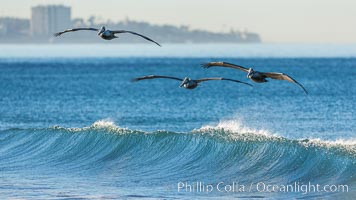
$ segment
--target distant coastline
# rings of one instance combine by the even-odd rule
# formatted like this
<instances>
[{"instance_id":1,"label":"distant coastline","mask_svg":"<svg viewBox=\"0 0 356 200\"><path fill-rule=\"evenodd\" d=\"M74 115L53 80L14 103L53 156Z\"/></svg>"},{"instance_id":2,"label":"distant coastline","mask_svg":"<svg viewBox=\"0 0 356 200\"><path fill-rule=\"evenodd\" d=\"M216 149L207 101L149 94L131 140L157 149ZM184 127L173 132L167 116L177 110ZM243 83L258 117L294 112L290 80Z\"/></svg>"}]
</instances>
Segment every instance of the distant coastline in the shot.
<instances>
[{"instance_id":1,"label":"distant coastline","mask_svg":"<svg viewBox=\"0 0 356 200\"><path fill-rule=\"evenodd\" d=\"M105 23L96 23L95 17L87 20L79 19L78 18L71 20L72 26L67 28L78 27L100 27L104 25L112 30L119 29L129 30L143 33L157 40L162 43L261 43L262 41L259 35L256 33L244 31L230 30L230 32L212 32L205 30L191 29L187 26L157 25L146 22L136 21L128 19L118 22L113 22L109 21ZM31 34L31 23L29 19L25 19L6 17L0 17L0 43L8 44L35 43L106 43L96 36L95 33L83 31L64 35L59 38L54 37L52 34L42 35L35 35ZM119 36L123 39L110 41L113 43L145 43L145 41L133 36L123 34Z\"/></svg>"}]
</instances>

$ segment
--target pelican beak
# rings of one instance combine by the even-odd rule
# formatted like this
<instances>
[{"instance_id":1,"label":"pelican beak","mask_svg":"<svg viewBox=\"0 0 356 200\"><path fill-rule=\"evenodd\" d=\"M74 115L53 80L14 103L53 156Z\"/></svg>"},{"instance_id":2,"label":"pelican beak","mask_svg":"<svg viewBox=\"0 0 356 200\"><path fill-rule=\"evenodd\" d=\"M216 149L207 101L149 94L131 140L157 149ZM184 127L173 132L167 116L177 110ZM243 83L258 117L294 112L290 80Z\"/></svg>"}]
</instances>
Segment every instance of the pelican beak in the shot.
<instances>
[{"instance_id":1,"label":"pelican beak","mask_svg":"<svg viewBox=\"0 0 356 200\"><path fill-rule=\"evenodd\" d=\"M179 88L180 87L181 87L185 86L183 85L187 83L184 81L180 84Z\"/></svg>"}]
</instances>

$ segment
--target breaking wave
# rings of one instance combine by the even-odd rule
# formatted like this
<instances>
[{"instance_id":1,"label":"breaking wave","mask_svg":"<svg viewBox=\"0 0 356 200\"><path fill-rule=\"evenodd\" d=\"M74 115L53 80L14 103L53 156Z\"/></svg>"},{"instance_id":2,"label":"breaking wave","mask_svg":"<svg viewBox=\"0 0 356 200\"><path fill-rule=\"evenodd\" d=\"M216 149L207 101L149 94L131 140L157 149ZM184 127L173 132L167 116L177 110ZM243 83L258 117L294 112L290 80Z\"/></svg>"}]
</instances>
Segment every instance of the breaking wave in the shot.
<instances>
[{"instance_id":1,"label":"breaking wave","mask_svg":"<svg viewBox=\"0 0 356 200\"><path fill-rule=\"evenodd\" d=\"M354 175L356 168L356 140L348 140L326 141L319 139L301 139L293 140L272 134L267 131L255 130L243 126L240 122L227 121L221 122L216 126L206 126L190 132L180 132L160 131L148 132L118 127L114 122L102 120L96 122L89 127L77 128L66 128L57 126L43 129L8 129L0 132L0 169L4 172L42 168L47 169L48 174L69 171L80 174L95 173L105 171L123 184L132 184L173 183L184 180L203 180L207 182L238 180L242 182L259 181L279 182L283 181L287 183L292 182L314 181L326 182L331 180L335 183L352 184L356 183Z\"/></svg>"}]
</instances>

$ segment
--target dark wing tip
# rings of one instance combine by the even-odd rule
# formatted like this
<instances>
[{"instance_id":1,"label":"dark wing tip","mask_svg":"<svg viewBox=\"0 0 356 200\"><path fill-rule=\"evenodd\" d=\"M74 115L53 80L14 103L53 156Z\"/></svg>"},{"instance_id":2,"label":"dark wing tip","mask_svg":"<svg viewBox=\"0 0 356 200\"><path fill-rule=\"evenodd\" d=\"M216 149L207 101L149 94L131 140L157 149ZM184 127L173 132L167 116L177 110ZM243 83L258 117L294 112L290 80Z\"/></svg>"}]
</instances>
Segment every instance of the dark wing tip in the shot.
<instances>
[{"instance_id":1,"label":"dark wing tip","mask_svg":"<svg viewBox=\"0 0 356 200\"><path fill-rule=\"evenodd\" d=\"M308 92L304 87L304 86L301 85L302 88L306 95L310 94Z\"/></svg>"},{"instance_id":2,"label":"dark wing tip","mask_svg":"<svg viewBox=\"0 0 356 200\"><path fill-rule=\"evenodd\" d=\"M252 84L244 82L241 83L243 83L250 86L250 87L254 87Z\"/></svg>"},{"instance_id":3,"label":"dark wing tip","mask_svg":"<svg viewBox=\"0 0 356 200\"><path fill-rule=\"evenodd\" d=\"M128 33L136 35L141 37L151 42L152 42L161 47L161 45L159 43L152 39L144 35L137 33L133 31L130 31L123 30L119 31L114 31L114 33Z\"/></svg>"},{"instance_id":4,"label":"dark wing tip","mask_svg":"<svg viewBox=\"0 0 356 200\"><path fill-rule=\"evenodd\" d=\"M157 42L145 36L138 34L136 35L138 35L151 42L152 42L161 47L161 45Z\"/></svg>"},{"instance_id":5,"label":"dark wing tip","mask_svg":"<svg viewBox=\"0 0 356 200\"><path fill-rule=\"evenodd\" d=\"M200 65L204 68L208 68L211 67L210 63L204 63Z\"/></svg>"},{"instance_id":6,"label":"dark wing tip","mask_svg":"<svg viewBox=\"0 0 356 200\"><path fill-rule=\"evenodd\" d=\"M56 37L60 36L62 33L63 32L60 32L52 34Z\"/></svg>"},{"instance_id":7,"label":"dark wing tip","mask_svg":"<svg viewBox=\"0 0 356 200\"><path fill-rule=\"evenodd\" d=\"M134 78L130 80L132 81L130 82L136 82L142 79L138 78Z\"/></svg>"},{"instance_id":8,"label":"dark wing tip","mask_svg":"<svg viewBox=\"0 0 356 200\"><path fill-rule=\"evenodd\" d=\"M294 82L295 83L300 86L307 96L309 93L308 92L303 85L294 79L287 75L285 76L287 76L293 80Z\"/></svg>"},{"instance_id":9,"label":"dark wing tip","mask_svg":"<svg viewBox=\"0 0 356 200\"><path fill-rule=\"evenodd\" d=\"M310 94L308 92L302 84L297 81L293 79L291 80L295 81L293 82L300 86L306 95Z\"/></svg>"},{"instance_id":10,"label":"dark wing tip","mask_svg":"<svg viewBox=\"0 0 356 200\"><path fill-rule=\"evenodd\" d=\"M131 80L133 82L135 82L147 79L151 79L155 77L154 75L150 75L148 76L138 77Z\"/></svg>"},{"instance_id":11,"label":"dark wing tip","mask_svg":"<svg viewBox=\"0 0 356 200\"><path fill-rule=\"evenodd\" d=\"M247 85L251 87L253 87L253 85L252 84L240 81L236 81L236 82Z\"/></svg>"}]
</instances>

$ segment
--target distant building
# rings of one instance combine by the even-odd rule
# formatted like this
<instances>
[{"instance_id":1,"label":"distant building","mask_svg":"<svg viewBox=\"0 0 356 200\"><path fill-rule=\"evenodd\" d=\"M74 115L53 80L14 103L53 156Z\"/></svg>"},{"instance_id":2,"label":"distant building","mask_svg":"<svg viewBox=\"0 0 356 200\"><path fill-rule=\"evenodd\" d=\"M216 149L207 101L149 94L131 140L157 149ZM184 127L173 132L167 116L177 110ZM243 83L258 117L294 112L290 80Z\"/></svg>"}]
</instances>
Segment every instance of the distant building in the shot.
<instances>
[{"instance_id":1,"label":"distant building","mask_svg":"<svg viewBox=\"0 0 356 200\"><path fill-rule=\"evenodd\" d=\"M15 37L24 37L28 36L29 28L30 24L28 19L15 18L11 17L0 17L0 36L3 36L8 38Z\"/></svg>"},{"instance_id":2,"label":"distant building","mask_svg":"<svg viewBox=\"0 0 356 200\"><path fill-rule=\"evenodd\" d=\"M35 37L42 36L50 36L54 33L70 27L71 25L71 8L69 7L64 6L60 5L48 5L46 6L40 6L32 7L31 12L31 35Z\"/></svg>"}]
</instances>

